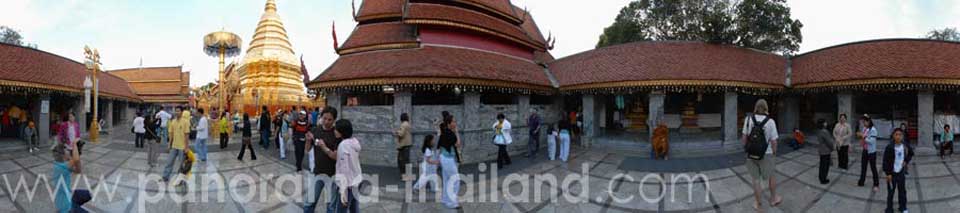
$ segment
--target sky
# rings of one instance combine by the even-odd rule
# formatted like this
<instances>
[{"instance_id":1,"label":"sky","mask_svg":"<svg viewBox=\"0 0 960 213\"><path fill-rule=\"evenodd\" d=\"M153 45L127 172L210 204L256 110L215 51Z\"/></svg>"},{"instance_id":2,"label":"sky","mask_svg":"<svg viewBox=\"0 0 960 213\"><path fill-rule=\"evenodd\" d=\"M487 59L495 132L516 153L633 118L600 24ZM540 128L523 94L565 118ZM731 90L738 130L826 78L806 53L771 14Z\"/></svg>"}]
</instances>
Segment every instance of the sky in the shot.
<instances>
[{"instance_id":1,"label":"sky","mask_svg":"<svg viewBox=\"0 0 960 213\"><path fill-rule=\"evenodd\" d=\"M208 33L223 29L238 34L243 40L244 52L252 37L266 0L8 0L3 0L4 7L0 13L0 24L19 30L26 42L37 44L39 49L80 61L84 60L82 50L85 44L99 50L104 68L109 69L133 68L140 66L141 58L143 67L160 66L183 66L185 71L191 71L191 86L199 86L217 79L217 58L205 55L202 50L202 37ZM800 53L854 41L888 38L916 38L935 28L960 27L960 0L787 0L793 16L804 24ZM302 56L313 79L337 59L333 49L332 24L336 22L336 35L342 45L356 24L351 18L351 0L277 0L279 13L297 56ZM603 29L611 24L621 8L627 5L630 0L512 0L513 4L528 9L544 34L552 33L558 40L551 53L558 58L593 49ZM241 60L241 55L227 60ZM358 7L361 0L355 0Z\"/></svg>"}]
</instances>

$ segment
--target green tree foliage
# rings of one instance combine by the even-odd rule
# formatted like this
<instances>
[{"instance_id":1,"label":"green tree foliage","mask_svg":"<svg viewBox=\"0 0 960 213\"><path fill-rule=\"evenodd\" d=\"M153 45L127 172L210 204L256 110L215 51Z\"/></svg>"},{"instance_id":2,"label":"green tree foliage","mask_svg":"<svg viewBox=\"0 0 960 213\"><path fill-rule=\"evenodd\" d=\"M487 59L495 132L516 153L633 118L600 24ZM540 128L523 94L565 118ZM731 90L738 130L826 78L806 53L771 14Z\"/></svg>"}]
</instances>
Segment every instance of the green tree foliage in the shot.
<instances>
[{"instance_id":1,"label":"green tree foliage","mask_svg":"<svg viewBox=\"0 0 960 213\"><path fill-rule=\"evenodd\" d=\"M958 32L956 28L944 28L942 29L936 29L931 31L926 34L926 38L935 40L954 41L960 42L960 32Z\"/></svg>"},{"instance_id":2,"label":"green tree foliage","mask_svg":"<svg viewBox=\"0 0 960 213\"><path fill-rule=\"evenodd\" d=\"M677 40L700 41L721 44L731 44L784 54L789 54L797 51L802 40L801 32L802 22L790 18L790 9L783 0L702 0L698 1L680 0L636 0L623 7L612 25L605 28L596 47L601 47L637 41L660 40Z\"/></svg>"},{"instance_id":3,"label":"green tree foliage","mask_svg":"<svg viewBox=\"0 0 960 213\"><path fill-rule=\"evenodd\" d=\"M26 43L22 41L23 38L19 31L13 29L6 26L0 26L0 43L4 43L14 45L27 47L36 49L36 44Z\"/></svg>"}]
</instances>

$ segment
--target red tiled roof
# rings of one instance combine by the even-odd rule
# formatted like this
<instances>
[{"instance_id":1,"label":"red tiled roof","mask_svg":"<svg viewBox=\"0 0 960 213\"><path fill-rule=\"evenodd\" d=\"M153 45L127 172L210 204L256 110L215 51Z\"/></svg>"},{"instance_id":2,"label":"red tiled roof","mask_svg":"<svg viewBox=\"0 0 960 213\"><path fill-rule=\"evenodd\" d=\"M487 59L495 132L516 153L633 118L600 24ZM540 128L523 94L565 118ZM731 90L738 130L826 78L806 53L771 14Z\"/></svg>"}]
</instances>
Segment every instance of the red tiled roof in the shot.
<instances>
[{"instance_id":1,"label":"red tiled roof","mask_svg":"<svg viewBox=\"0 0 960 213\"><path fill-rule=\"evenodd\" d=\"M515 12L514 7L509 0L457 0L460 2L475 5L490 11L490 12L502 14L503 15L510 19L518 20L522 21Z\"/></svg>"},{"instance_id":2,"label":"red tiled roof","mask_svg":"<svg viewBox=\"0 0 960 213\"><path fill-rule=\"evenodd\" d=\"M580 53L554 61L548 66L562 87L599 83L635 81L684 80L717 81L753 83L769 85L784 85L786 60L780 56L755 50L725 45L718 45L696 42L664 41L666 42L638 42L612 46Z\"/></svg>"},{"instance_id":3,"label":"red tiled roof","mask_svg":"<svg viewBox=\"0 0 960 213\"><path fill-rule=\"evenodd\" d=\"M514 8L519 13L524 16L523 24L521 26L526 33L527 33L530 38L544 46L547 45L545 37L539 29L538 25L536 23L529 12L523 10L518 8Z\"/></svg>"},{"instance_id":4,"label":"red tiled roof","mask_svg":"<svg viewBox=\"0 0 960 213\"><path fill-rule=\"evenodd\" d=\"M416 78L421 77L490 80L508 82L547 87L551 85L545 73L543 68L530 61L488 52L470 49L432 46L425 46L421 48L377 51L341 56L324 72L312 82L319 83L361 79L390 78Z\"/></svg>"},{"instance_id":5,"label":"red tiled roof","mask_svg":"<svg viewBox=\"0 0 960 213\"><path fill-rule=\"evenodd\" d=\"M48 89L82 91L84 78L90 73L83 64L63 57L39 50L4 44L0 44L0 80L15 82L22 82L34 84ZM100 89L103 94L138 100L140 99L129 86L127 82L116 76L102 71L98 76L100 81Z\"/></svg>"},{"instance_id":6,"label":"red tiled roof","mask_svg":"<svg viewBox=\"0 0 960 213\"><path fill-rule=\"evenodd\" d=\"M402 16L402 13L404 1L402 0L363 0L356 15L357 15L356 20L361 21L390 17L398 17Z\"/></svg>"},{"instance_id":7,"label":"red tiled roof","mask_svg":"<svg viewBox=\"0 0 960 213\"><path fill-rule=\"evenodd\" d=\"M960 43L930 40L908 39L896 39L894 40L880 40L868 41L845 44L814 51L797 56L792 59L792 79L793 85L836 81L890 78L921 78L944 79L960 79Z\"/></svg>"},{"instance_id":8,"label":"red tiled roof","mask_svg":"<svg viewBox=\"0 0 960 213\"><path fill-rule=\"evenodd\" d=\"M458 7L437 4L419 3L410 3L404 20L414 19L415 20L435 20L452 22L493 31L523 42L527 42L531 45L536 45L520 26L512 24L500 19L481 13L471 10Z\"/></svg>"},{"instance_id":9,"label":"red tiled roof","mask_svg":"<svg viewBox=\"0 0 960 213\"><path fill-rule=\"evenodd\" d=\"M402 22L387 22L383 23L366 24L357 26L343 45L339 48L340 50L386 44L406 43L417 42L417 39L414 28L412 25L403 24Z\"/></svg>"}]
</instances>

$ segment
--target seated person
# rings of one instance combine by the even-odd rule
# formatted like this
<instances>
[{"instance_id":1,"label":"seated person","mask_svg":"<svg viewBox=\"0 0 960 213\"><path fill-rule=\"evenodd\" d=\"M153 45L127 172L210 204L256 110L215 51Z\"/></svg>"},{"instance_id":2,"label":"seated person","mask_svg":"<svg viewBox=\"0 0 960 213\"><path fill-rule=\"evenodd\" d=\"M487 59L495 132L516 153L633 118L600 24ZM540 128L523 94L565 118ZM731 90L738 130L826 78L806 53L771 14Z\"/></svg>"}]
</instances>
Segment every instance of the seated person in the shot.
<instances>
[{"instance_id":1,"label":"seated person","mask_svg":"<svg viewBox=\"0 0 960 213\"><path fill-rule=\"evenodd\" d=\"M794 131L794 140L789 142L788 145L795 150L802 148L805 142L805 135L798 129L800 128L795 128Z\"/></svg>"}]
</instances>

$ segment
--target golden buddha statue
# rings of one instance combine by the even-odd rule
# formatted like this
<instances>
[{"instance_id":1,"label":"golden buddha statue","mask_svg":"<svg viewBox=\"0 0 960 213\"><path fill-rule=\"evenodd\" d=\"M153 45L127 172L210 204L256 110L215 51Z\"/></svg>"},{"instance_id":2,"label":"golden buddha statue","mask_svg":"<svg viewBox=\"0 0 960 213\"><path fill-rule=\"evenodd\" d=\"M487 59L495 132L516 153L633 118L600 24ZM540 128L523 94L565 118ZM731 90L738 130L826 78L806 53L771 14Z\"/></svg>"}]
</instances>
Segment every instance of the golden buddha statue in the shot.
<instances>
[{"instance_id":1,"label":"golden buddha statue","mask_svg":"<svg viewBox=\"0 0 960 213\"><path fill-rule=\"evenodd\" d=\"M268 0L248 49L240 65L237 69L239 76L240 100L236 102L238 108L248 112L254 112L261 106L269 106L272 110L278 107L297 106L303 105L308 106L313 106L307 95L301 70L301 65L295 56L292 46L288 39L286 31L277 12L277 6L274 0Z\"/></svg>"}]
</instances>

